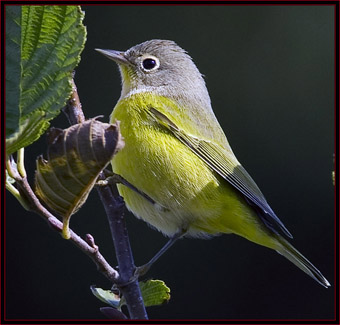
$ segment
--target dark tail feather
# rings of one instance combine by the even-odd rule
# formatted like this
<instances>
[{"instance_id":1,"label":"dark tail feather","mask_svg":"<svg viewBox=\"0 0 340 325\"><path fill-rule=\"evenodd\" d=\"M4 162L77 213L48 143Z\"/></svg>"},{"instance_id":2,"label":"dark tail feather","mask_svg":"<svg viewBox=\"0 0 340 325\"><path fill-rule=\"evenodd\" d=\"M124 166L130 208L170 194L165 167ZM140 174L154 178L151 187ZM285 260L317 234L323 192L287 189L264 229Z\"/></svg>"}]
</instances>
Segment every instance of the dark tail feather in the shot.
<instances>
[{"instance_id":1,"label":"dark tail feather","mask_svg":"<svg viewBox=\"0 0 340 325\"><path fill-rule=\"evenodd\" d=\"M315 266L308 260L298 251L287 241L279 235L276 236L278 240L282 246L282 248L278 249L277 248L277 252L284 256L316 281L326 288L327 288L331 285L327 280Z\"/></svg>"}]
</instances>

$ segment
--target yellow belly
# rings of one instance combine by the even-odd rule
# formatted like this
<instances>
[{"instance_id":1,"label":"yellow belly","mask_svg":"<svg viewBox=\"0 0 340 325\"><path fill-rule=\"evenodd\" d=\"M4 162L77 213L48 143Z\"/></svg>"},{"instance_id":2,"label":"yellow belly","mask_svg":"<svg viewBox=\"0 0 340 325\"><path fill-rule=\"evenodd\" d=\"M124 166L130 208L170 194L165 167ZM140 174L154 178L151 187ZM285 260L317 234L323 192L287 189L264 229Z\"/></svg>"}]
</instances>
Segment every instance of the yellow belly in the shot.
<instances>
[{"instance_id":1,"label":"yellow belly","mask_svg":"<svg viewBox=\"0 0 340 325\"><path fill-rule=\"evenodd\" d=\"M111 118L112 122L117 119L121 121L121 132L125 142L125 147L112 159L112 167L114 172L121 175L132 184L152 198L157 204L153 204L127 187L120 185L119 192L124 197L127 207L138 217L144 220L167 236L171 236L183 229L187 230L187 235L196 236L231 232L236 233L261 244L268 245L260 242L267 231L260 224L258 218L239 193L229 184L218 176L198 157L188 148L165 130L150 121L141 104L137 101L129 99L118 103Z\"/></svg>"}]
</instances>

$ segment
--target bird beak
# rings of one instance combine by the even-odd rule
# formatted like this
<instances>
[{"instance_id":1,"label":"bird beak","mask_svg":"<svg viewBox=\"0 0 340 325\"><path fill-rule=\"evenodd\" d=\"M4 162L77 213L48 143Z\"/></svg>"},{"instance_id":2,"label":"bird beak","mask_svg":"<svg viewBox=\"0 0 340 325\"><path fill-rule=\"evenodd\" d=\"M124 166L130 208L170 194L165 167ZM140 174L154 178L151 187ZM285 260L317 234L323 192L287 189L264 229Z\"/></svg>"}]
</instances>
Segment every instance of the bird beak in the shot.
<instances>
[{"instance_id":1,"label":"bird beak","mask_svg":"<svg viewBox=\"0 0 340 325\"><path fill-rule=\"evenodd\" d=\"M126 65L130 63L129 62L126 58L125 59L124 52L112 50L102 49L94 49L104 55L110 59L114 61L118 64L122 64Z\"/></svg>"}]
</instances>

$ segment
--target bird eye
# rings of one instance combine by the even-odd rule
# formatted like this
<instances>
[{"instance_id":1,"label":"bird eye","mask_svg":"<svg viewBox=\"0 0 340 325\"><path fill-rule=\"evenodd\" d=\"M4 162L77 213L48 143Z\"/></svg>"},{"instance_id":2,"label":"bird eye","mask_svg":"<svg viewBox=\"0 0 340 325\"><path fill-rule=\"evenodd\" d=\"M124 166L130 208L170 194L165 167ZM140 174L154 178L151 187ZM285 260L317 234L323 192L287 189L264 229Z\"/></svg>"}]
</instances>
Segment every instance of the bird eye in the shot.
<instances>
[{"instance_id":1,"label":"bird eye","mask_svg":"<svg viewBox=\"0 0 340 325\"><path fill-rule=\"evenodd\" d=\"M150 70L154 68L156 65L156 61L152 59L145 59L143 62L143 66L146 70Z\"/></svg>"},{"instance_id":2,"label":"bird eye","mask_svg":"<svg viewBox=\"0 0 340 325\"><path fill-rule=\"evenodd\" d=\"M155 57L148 57L142 60L142 69L146 72L148 72L157 69L159 66L159 60Z\"/></svg>"}]
</instances>

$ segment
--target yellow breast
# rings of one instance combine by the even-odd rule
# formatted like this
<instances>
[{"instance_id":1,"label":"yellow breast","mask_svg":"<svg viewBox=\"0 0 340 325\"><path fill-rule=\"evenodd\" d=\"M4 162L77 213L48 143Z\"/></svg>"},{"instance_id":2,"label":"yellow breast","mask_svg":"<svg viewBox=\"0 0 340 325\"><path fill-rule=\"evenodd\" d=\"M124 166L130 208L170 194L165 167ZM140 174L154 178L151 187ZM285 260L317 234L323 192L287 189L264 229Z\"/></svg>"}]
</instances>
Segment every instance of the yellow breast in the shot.
<instances>
[{"instance_id":1,"label":"yellow breast","mask_svg":"<svg viewBox=\"0 0 340 325\"><path fill-rule=\"evenodd\" d=\"M115 108L111 117L112 121L121 120L121 132L125 142L125 148L116 155L112 162L113 171L122 176L139 189L148 195L161 206L166 209L160 209L126 187L120 186L119 191L124 198L128 207L136 216L140 217L164 233L168 235L188 226L197 216L195 211L199 208L197 202L203 189L219 187L219 182L215 176L202 160L197 157L191 150L181 143L164 129L152 121L146 111L151 105L156 105L155 96L144 94L139 96L135 95L120 101Z\"/></svg>"},{"instance_id":2,"label":"yellow breast","mask_svg":"<svg viewBox=\"0 0 340 325\"><path fill-rule=\"evenodd\" d=\"M119 101L111 117L112 122L116 120L121 121L121 132L125 142L125 147L112 159L112 167L114 172L122 176L128 181L153 199L157 204L152 204L140 195L124 186L119 185L119 192L124 198L129 210L166 235L170 236L183 229L188 230L188 234L193 236L231 232L239 233L244 232L243 225L255 222L253 211L246 205L244 199L226 182L218 176L198 157L187 147L160 125L151 118L147 111L149 107L160 107L160 100L163 105L166 99L168 105L175 105L167 99L144 93L134 95Z\"/></svg>"}]
</instances>

